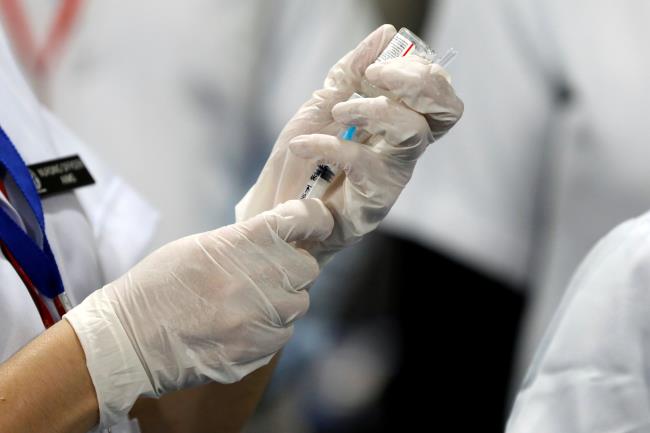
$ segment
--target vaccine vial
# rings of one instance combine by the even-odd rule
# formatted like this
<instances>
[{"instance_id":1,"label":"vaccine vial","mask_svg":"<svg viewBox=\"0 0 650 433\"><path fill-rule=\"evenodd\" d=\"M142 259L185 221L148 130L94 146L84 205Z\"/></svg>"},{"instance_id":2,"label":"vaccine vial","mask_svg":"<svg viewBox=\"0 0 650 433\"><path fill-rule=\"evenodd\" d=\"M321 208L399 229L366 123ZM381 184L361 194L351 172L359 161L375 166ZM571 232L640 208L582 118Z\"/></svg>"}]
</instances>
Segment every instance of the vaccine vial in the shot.
<instances>
[{"instance_id":1,"label":"vaccine vial","mask_svg":"<svg viewBox=\"0 0 650 433\"><path fill-rule=\"evenodd\" d=\"M415 34L406 28L401 28L398 32L379 56L374 63L383 63L398 57L406 57L411 55L415 55L434 64L438 58L437 53L433 50ZM391 94L370 84L364 77L361 82L361 87L357 93L363 97L376 97L381 95L393 98Z\"/></svg>"}]
</instances>

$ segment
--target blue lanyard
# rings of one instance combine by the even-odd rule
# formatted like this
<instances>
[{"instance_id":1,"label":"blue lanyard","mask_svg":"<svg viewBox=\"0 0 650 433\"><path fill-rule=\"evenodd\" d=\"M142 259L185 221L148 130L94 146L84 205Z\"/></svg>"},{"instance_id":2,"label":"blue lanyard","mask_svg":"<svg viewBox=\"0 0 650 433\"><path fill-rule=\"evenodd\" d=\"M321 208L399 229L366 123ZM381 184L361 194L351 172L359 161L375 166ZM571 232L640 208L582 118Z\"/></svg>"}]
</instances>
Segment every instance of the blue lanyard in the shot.
<instances>
[{"instance_id":1,"label":"blue lanyard","mask_svg":"<svg viewBox=\"0 0 650 433\"><path fill-rule=\"evenodd\" d=\"M40 199L28 169L12 142L3 129L0 126L0 165L12 178L31 209L37 221L43 236L43 245L42 249L6 212L0 210L0 238L7 246L9 250L37 288L42 294L52 299L64 291L63 283L52 251L46 236L44 216Z\"/></svg>"}]
</instances>

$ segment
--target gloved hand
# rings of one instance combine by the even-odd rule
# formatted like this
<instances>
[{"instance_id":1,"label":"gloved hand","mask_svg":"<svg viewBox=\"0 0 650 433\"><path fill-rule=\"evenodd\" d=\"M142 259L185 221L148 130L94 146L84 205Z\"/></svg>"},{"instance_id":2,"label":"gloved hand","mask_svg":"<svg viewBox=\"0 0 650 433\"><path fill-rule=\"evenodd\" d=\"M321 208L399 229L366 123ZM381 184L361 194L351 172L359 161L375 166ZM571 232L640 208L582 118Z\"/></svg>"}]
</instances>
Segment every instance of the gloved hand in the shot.
<instances>
[{"instance_id":1,"label":"gloved hand","mask_svg":"<svg viewBox=\"0 0 650 433\"><path fill-rule=\"evenodd\" d=\"M643 216L620 225L596 245L578 269L540 346L515 402L507 427L507 433L531 433L535 432L576 433L650 432L649 377L650 369L650 212Z\"/></svg>"},{"instance_id":2,"label":"gloved hand","mask_svg":"<svg viewBox=\"0 0 650 433\"><path fill-rule=\"evenodd\" d=\"M223 383L234 382L267 363L291 336L293 322L307 311L310 299L305 289L319 274L319 267L312 255L289 244L296 241L327 238L332 229L333 221L330 213L319 200L293 200L244 222L188 237L169 243L148 256L125 275L89 296L85 301L64 316L73 327L85 352L87 365L96 390L100 408L100 426L107 427L123 419L139 395L155 396L212 380Z\"/></svg>"},{"instance_id":3,"label":"gloved hand","mask_svg":"<svg viewBox=\"0 0 650 433\"><path fill-rule=\"evenodd\" d=\"M335 229L326 240L300 244L323 263L336 251L359 240L362 236L376 228L386 215L411 177L416 161L429 144L446 133L462 115L463 105L448 82L448 76L440 67L413 56L370 66L397 32L391 25L384 25L371 34L357 47L340 60L330 71L321 90L316 91L311 99L303 105L282 131L256 183L236 207L237 220L244 220L287 200L299 197L318 162L323 162L337 167L346 174L333 182L323 199L335 218ZM367 145L340 139L336 137L345 125L358 125L372 134ZM383 96L348 101L349 97L360 89L364 75L369 83L394 95L396 101Z\"/></svg>"}]
</instances>

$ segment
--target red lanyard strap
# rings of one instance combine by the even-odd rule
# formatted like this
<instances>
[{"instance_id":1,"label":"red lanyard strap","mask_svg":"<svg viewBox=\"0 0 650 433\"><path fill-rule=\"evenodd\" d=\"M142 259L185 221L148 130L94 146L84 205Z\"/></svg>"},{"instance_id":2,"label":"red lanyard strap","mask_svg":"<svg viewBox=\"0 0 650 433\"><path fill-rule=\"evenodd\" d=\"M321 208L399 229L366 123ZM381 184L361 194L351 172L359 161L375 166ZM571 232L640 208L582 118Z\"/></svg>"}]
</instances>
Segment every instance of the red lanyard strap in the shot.
<instances>
[{"instance_id":1,"label":"red lanyard strap","mask_svg":"<svg viewBox=\"0 0 650 433\"><path fill-rule=\"evenodd\" d=\"M4 242L0 240L0 248L2 252L13 267L23 282L29 293L38 311L44 325L47 328L51 327L55 322L55 321L47 306L39 294L35 286L29 277L24 271L13 255L9 250Z\"/></svg>"},{"instance_id":2,"label":"red lanyard strap","mask_svg":"<svg viewBox=\"0 0 650 433\"><path fill-rule=\"evenodd\" d=\"M0 7L4 15L9 35L14 40L14 45L23 64L33 73L39 76L46 76L52 63L60 52L68 38L72 28L81 8L82 0L63 0L50 29L45 43L42 49L37 49L32 31L21 3L17 0L0 0Z\"/></svg>"},{"instance_id":3,"label":"red lanyard strap","mask_svg":"<svg viewBox=\"0 0 650 433\"><path fill-rule=\"evenodd\" d=\"M37 288L18 262L5 243L0 239L0 249L19 276L27 289L37 309L45 327L48 328L56 322L52 316L46 304L40 296ZM72 308L64 292L53 299L57 312L61 317ZM8 201L9 197L5 185L0 177L0 191Z\"/></svg>"},{"instance_id":4,"label":"red lanyard strap","mask_svg":"<svg viewBox=\"0 0 650 433\"><path fill-rule=\"evenodd\" d=\"M2 171L12 178L17 188L18 193L24 198L37 222L42 236L42 243L38 243L31 237L5 212L0 210L0 238L5 255L10 261L30 292L46 326L52 321L44 313L38 300L43 301L39 296L33 296L36 291L52 299L60 315L64 314L66 310L64 302L68 304L64 292L63 282L53 252L47 239L44 214L40 199L28 169L11 140L0 126L0 167Z\"/></svg>"}]
</instances>

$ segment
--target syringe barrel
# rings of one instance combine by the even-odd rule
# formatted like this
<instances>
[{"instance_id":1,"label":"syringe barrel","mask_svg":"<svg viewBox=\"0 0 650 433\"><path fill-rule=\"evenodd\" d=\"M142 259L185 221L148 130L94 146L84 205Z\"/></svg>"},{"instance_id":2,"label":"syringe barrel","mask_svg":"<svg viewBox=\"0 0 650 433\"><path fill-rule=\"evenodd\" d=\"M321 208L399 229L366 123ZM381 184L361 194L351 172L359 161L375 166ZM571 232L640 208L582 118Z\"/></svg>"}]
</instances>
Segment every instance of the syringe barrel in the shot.
<instances>
[{"instance_id":1,"label":"syringe barrel","mask_svg":"<svg viewBox=\"0 0 650 433\"><path fill-rule=\"evenodd\" d=\"M331 183L337 175L337 171L329 166L324 164L319 164L314 172L311 176L307 184L303 193L301 194L300 199L309 198L321 198Z\"/></svg>"}]
</instances>

